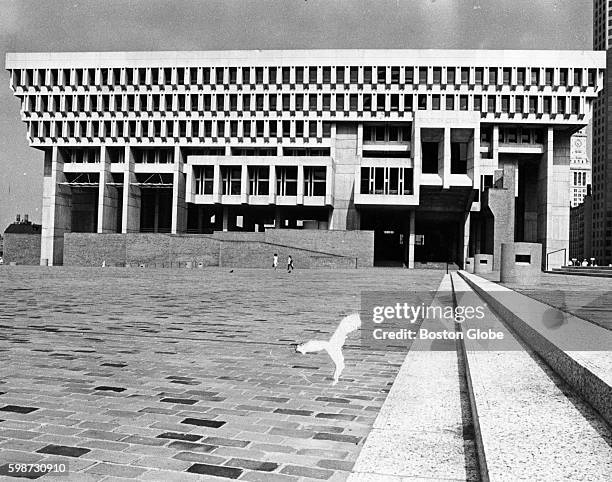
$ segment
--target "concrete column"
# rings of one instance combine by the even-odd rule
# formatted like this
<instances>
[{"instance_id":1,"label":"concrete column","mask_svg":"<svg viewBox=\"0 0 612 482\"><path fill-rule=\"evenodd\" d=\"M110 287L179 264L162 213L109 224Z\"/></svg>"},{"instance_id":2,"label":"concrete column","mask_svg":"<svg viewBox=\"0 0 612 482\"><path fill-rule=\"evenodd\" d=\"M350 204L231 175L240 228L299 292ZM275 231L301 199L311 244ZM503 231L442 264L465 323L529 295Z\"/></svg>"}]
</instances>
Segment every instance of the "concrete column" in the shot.
<instances>
[{"instance_id":1,"label":"concrete column","mask_svg":"<svg viewBox=\"0 0 612 482\"><path fill-rule=\"evenodd\" d=\"M545 266L547 253L563 249L569 250L570 182L569 168L570 152L570 135L561 131L555 131L549 126L545 143L545 152L540 162L538 180L538 242L542 244L543 248L542 265ZM562 266L565 260L564 253L560 251L549 257L548 269Z\"/></svg>"},{"instance_id":2,"label":"concrete column","mask_svg":"<svg viewBox=\"0 0 612 482\"><path fill-rule=\"evenodd\" d=\"M469 255L470 230L471 214L472 213L468 212L466 214L464 223L462 227L463 236L462 259L459 261L462 263L463 269L466 269L465 263Z\"/></svg>"},{"instance_id":3,"label":"concrete column","mask_svg":"<svg viewBox=\"0 0 612 482\"><path fill-rule=\"evenodd\" d=\"M41 264L56 265L63 265L64 233L71 231L71 191L70 187L58 184L66 181L63 170L64 160L59 148L55 146L45 152L43 186L43 200L41 246Z\"/></svg>"},{"instance_id":4,"label":"concrete column","mask_svg":"<svg viewBox=\"0 0 612 482\"><path fill-rule=\"evenodd\" d=\"M298 165L297 168L298 169L297 174L297 204L302 205L304 201L304 165Z\"/></svg>"},{"instance_id":5,"label":"concrete column","mask_svg":"<svg viewBox=\"0 0 612 482\"><path fill-rule=\"evenodd\" d=\"M276 200L276 168L273 164L269 168L269 201L268 199L269 204L275 204Z\"/></svg>"},{"instance_id":6,"label":"concrete column","mask_svg":"<svg viewBox=\"0 0 612 482\"><path fill-rule=\"evenodd\" d=\"M332 152L332 160L334 164L334 203L329 222L330 229L347 230L359 229L359 215L354 204L354 187L356 166L360 165L361 155L358 148L357 127L353 124L337 124L332 132L332 141L334 146Z\"/></svg>"},{"instance_id":7,"label":"concrete column","mask_svg":"<svg viewBox=\"0 0 612 482\"><path fill-rule=\"evenodd\" d=\"M450 186L451 160L451 127L445 127L444 129L443 148L441 154L439 151L439 174L442 178L443 185L443 189L448 189Z\"/></svg>"},{"instance_id":8,"label":"concrete column","mask_svg":"<svg viewBox=\"0 0 612 482\"><path fill-rule=\"evenodd\" d=\"M125 146L125 154L123 192L122 233L132 233L141 231L140 230L141 191L139 187L132 184L136 182L136 177L134 171L134 158L130 146Z\"/></svg>"},{"instance_id":9,"label":"concrete column","mask_svg":"<svg viewBox=\"0 0 612 482\"><path fill-rule=\"evenodd\" d=\"M241 199L241 203L246 204L248 201L249 190L249 186L248 165L241 165L241 184L240 188Z\"/></svg>"},{"instance_id":10,"label":"concrete column","mask_svg":"<svg viewBox=\"0 0 612 482\"><path fill-rule=\"evenodd\" d=\"M220 165L216 164L213 167L213 198L215 203L220 203L221 199L221 191L222 193L221 184L222 182Z\"/></svg>"},{"instance_id":11,"label":"concrete column","mask_svg":"<svg viewBox=\"0 0 612 482\"><path fill-rule=\"evenodd\" d=\"M115 233L117 230L117 220L119 204L119 195L116 187L107 184L112 181L112 176L110 170L111 165L106 146L102 145L100 149L100 173L99 180L98 203L97 233Z\"/></svg>"},{"instance_id":12,"label":"concrete column","mask_svg":"<svg viewBox=\"0 0 612 482\"><path fill-rule=\"evenodd\" d=\"M173 187L172 196L172 209L171 232L173 234L182 233L186 231L187 221L186 186L186 182L185 175L183 171L184 163L184 159L181 150L179 146L175 146L174 151Z\"/></svg>"},{"instance_id":13,"label":"concrete column","mask_svg":"<svg viewBox=\"0 0 612 482\"><path fill-rule=\"evenodd\" d=\"M222 228L223 232L227 232L229 227L229 211L228 206L223 206L222 211Z\"/></svg>"},{"instance_id":14,"label":"concrete column","mask_svg":"<svg viewBox=\"0 0 612 482\"><path fill-rule=\"evenodd\" d=\"M414 269L415 253L415 222L416 214L415 210L410 210L409 219L409 225L408 248L408 269Z\"/></svg>"}]
</instances>

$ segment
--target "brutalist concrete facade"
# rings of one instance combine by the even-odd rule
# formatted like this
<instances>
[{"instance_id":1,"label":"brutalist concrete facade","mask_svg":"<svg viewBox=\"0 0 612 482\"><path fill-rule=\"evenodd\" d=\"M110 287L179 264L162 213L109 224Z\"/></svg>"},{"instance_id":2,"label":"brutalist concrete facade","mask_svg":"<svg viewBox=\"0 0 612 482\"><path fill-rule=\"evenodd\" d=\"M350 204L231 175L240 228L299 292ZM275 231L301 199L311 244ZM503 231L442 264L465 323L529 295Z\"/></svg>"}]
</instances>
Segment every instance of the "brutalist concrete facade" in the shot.
<instances>
[{"instance_id":1,"label":"brutalist concrete facade","mask_svg":"<svg viewBox=\"0 0 612 482\"><path fill-rule=\"evenodd\" d=\"M20 99L30 145L44 152L43 230L40 260L51 265L63 263L64 233L210 233L216 231L256 232L271 228L374 231L374 262L415 265L448 260L462 266L468 256L490 253L498 270L501 242L540 242L550 266L560 265L569 243L570 137L590 120L591 104L603 85L605 56L602 52L566 51L406 50L316 50L306 51L133 52L7 54L6 63L15 95Z\"/></svg>"}]
</instances>

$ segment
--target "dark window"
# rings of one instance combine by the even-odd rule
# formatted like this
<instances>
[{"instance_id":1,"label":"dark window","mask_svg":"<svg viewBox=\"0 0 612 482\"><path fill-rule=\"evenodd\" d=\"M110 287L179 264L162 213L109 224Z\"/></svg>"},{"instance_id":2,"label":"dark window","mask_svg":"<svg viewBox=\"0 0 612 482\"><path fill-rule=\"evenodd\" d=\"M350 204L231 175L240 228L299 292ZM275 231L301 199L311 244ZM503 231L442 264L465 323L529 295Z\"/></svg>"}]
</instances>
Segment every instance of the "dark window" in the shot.
<instances>
[{"instance_id":1,"label":"dark window","mask_svg":"<svg viewBox=\"0 0 612 482\"><path fill-rule=\"evenodd\" d=\"M455 67L448 67L447 70L447 84L455 84L456 78L456 71Z\"/></svg>"},{"instance_id":2,"label":"dark window","mask_svg":"<svg viewBox=\"0 0 612 482\"><path fill-rule=\"evenodd\" d=\"M461 84L465 85L469 83L469 68L466 67L462 67L461 70Z\"/></svg>"},{"instance_id":3,"label":"dark window","mask_svg":"<svg viewBox=\"0 0 612 482\"><path fill-rule=\"evenodd\" d=\"M553 84L554 70L550 68L547 68L545 71L545 84L548 86L552 86Z\"/></svg>"},{"instance_id":4,"label":"dark window","mask_svg":"<svg viewBox=\"0 0 612 482\"><path fill-rule=\"evenodd\" d=\"M438 142L422 142L422 173L438 174Z\"/></svg>"},{"instance_id":5,"label":"dark window","mask_svg":"<svg viewBox=\"0 0 612 482\"><path fill-rule=\"evenodd\" d=\"M295 82L296 84L300 83L304 83L304 67L296 67L295 70Z\"/></svg>"},{"instance_id":6,"label":"dark window","mask_svg":"<svg viewBox=\"0 0 612 482\"><path fill-rule=\"evenodd\" d=\"M498 80L498 73L497 68L495 68L491 67L489 70L489 84L492 85L496 85Z\"/></svg>"},{"instance_id":7,"label":"dark window","mask_svg":"<svg viewBox=\"0 0 612 482\"><path fill-rule=\"evenodd\" d=\"M379 66L378 68L377 66L377 83L382 84L386 83L386 67Z\"/></svg>"},{"instance_id":8,"label":"dark window","mask_svg":"<svg viewBox=\"0 0 612 482\"><path fill-rule=\"evenodd\" d=\"M460 110L464 110L462 111L468 110L468 96L466 95L461 95L460 98Z\"/></svg>"},{"instance_id":9,"label":"dark window","mask_svg":"<svg viewBox=\"0 0 612 482\"><path fill-rule=\"evenodd\" d=\"M344 67L340 66L338 67L336 67L336 83L340 84L345 82L345 71Z\"/></svg>"},{"instance_id":10,"label":"dark window","mask_svg":"<svg viewBox=\"0 0 612 482\"><path fill-rule=\"evenodd\" d=\"M510 85L511 81L511 69L509 68L504 68L503 71L503 84L506 85Z\"/></svg>"},{"instance_id":11,"label":"dark window","mask_svg":"<svg viewBox=\"0 0 612 482\"><path fill-rule=\"evenodd\" d=\"M367 84L371 84L372 82L372 67L365 67L363 68L364 76L364 83Z\"/></svg>"},{"instance_id":12,"label":"dark window","mask_svg":"<svg viewBox=\"0 0 612 482\"><path fill-rule=\"evenodd\" d=\"M275 84L277 80L277 68L275 67L269 67L268 72L268 82L271 84Z\"/></svg>"},{"instance_id":13,"label":"dark window","mask_svg":"<svg viewBox=\"0 0 612 482\"><path fill-rule=\"evenodd\" d=\"M358 83L358 67L350 67L350 83Z\"/></svg>"},{"instance_id":14,"label":"dark window","mask_svg":"<svg viewBox=\"0 0 612 482\"><path fill-rule=\"evenodd\" d=\"M242 83L245 84L249 84L251 80L250 77L250 68L248 67L243 67L242 70Z\"/></svg>"},{"instance_id":15,"label":"dark window","mask_svg":"<svg viewBox=\"0 0 612 482\"><path fill-rule=\"evenodd\" d=\"M327 66L324 66L322 70L323 77L322 82L327 84L331 83L331 67Z\"/></svg>"},{"instance_id":16,"label":"dark window","mask_svg":"<svg viewBox=\"0 0 612 482\"><path fill-rule=\"evenodd\" d=\"M442 70L440 67L434 67L433 70L433 84L441 84Z\"/></svg>"},{"instance_id":17,"label":"dark window","mask_svg":"<svg viewBox=\"0 0 612 482\"><path fill-rule=\"evenodd\" d=\"M539 69L535 68L532 68L531 73L531 85L539 85L540 81L540 73Z\"/></svg>"},{"instance_id":18,"label":"dark window","mask_svg":"<svg viewBox=\"0 0 612 482\"><path fill-rule=\"evenodd\" d=\"M317 83L317 67L312 66L310 67L309 68L309 83L314 84L312 83Z\"/></svg>"},{"instance_id":19,"label":"dark window","mask_svg":"<svg viewBox=\"0 0 612 482\"><path fill-rule=\"evenodd\" d=\"M454 110L454 96L452 95L446 95L446 110Z\"/></svg>"},{"instance_id":20,"label":"dark window","mask_svg":"<svg viewBox=\"0 0 612 482\"><path fill-rule=\"evenodd\" d=\"M384 111L385 109L385 94L377 94L377 110L380 111Z\"/></svg>"},{"instance_id":21,"label":"dark window","mask_svg":"<svg viewBox=\"0 0 612 482\"><path fill-rule=\"evenodd\" d=\"M419 67L419 84L426 84L427 82L427 67Z\"/></svg>"},{"instance_id":22,"label":"dark window","mask_svg":"<svg viewBox=\"0 0 612 482\"><path fill-rule=\"evenodd\" d=\"M432 110L440 110L440 95L432 95Z\"/></svg>"},{"instance_id":23,"label":"dark window","mask_svg":"<svg viewBox=\"0 0 612 482\"><path fill-rule=\"evenodd\" d=\"M484 74L484 69L481 67L475 69L475 83L479 85L481 85L483 84Z\"/></svg>"},{"instance_id":24,"label":"dark window","mask_svg":"<svg viewBox=\"0 0 612 482\"><path fill-rule=\"evenodd\" d=\"M405 67L405 82L406 84L410 84L414 83L414 71L413 67Z\"/></svg>"},{"instance_id":25,"label":"dark window","mask_svg":"<svg viewBox=\"0 0 612 482\"><path fill-rule=\"evenodd\" d=\"M421 110L426 110L427 108L427 95L425 94L419 94L418 97L418 109Z\"/></svg>"}]
</instances>

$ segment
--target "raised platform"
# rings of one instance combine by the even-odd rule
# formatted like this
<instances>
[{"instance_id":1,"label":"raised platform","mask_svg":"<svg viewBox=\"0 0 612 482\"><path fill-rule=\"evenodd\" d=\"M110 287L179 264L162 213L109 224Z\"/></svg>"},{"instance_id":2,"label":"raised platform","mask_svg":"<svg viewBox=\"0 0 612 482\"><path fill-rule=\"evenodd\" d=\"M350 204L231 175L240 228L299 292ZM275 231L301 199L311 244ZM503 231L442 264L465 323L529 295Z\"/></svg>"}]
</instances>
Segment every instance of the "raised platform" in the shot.
<instances>
[{"instance_id":1,"label":"raised platform","mask_svg":"<svg viewBox=\"0 0 612 482\"><path fill-rule=\"evenodd\" d=\"M545 272L552 274L574 275L579 276L592 276L597 277L612 278L612 267L605 267L589 266L585 267L577 266L567 266L560 268L555 268Z\"/></svg>"},{"instance_id":2,"label":"raised platform","mask_svg":"<svg viewBox=\"0 0 612 482\"><path fill-rule=\"evenodd\" d=\"M346 268L369 267L373 266L374 236L372 231L308 230L273 229L263 232L216 232L212 234L186 234L140 233L120 234L68 233L64 235L64 266L117 266L168 267L226 267L269 268L272 264L272 258L275 253L279 255L279 268L283 268L289 255L293 257L295 268Z\"/></svg>"}]
</instances>

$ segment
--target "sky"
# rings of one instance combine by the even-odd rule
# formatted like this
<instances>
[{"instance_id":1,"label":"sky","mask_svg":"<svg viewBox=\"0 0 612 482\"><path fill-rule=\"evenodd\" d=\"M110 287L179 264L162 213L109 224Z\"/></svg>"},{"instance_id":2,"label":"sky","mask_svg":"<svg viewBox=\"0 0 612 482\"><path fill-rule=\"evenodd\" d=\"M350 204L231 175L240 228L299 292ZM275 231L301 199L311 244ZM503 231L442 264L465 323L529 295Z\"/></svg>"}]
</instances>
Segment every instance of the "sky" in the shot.
<instances>
[{"instance_id":1,"label":"sky","mask_svg":"<svg viewBox=\"0 0 612 482\"><path fill-rule=\"evenodd\" d=\"M555 49L592 50L592 0L70 0L0 0L0 53L3 64L6 52L35 52L141 50L189 50L369 48ZM25 126L20 120L18 99L11 94L7 70L0 69L0 232L13 220L16 214L28 214L34 222L41 222L43 157L40 151L28 147Z\"/></svg>"}]
</instances>

